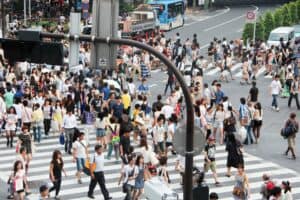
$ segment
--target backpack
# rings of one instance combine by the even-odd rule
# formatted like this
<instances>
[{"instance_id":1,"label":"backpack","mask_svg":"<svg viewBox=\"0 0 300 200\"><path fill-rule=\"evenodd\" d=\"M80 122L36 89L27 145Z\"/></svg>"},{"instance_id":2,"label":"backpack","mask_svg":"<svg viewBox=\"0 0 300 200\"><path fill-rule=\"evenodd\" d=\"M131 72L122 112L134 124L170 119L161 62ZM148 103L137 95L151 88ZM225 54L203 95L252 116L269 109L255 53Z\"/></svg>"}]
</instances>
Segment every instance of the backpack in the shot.
<instances>
[{"instance_id":1,"label":"backpack","mask_svg":"<svg viewBox=\"0 0 300 200\"><path fill-rule=\"evenodd\" d=\"M275 183L273 181L269 180L270 181L265 182L265 189L263 194L265 198L266 197L268 200L271 195L272 191L275 187Z\"/></svg>"},{"instance_id":2,"label":"backpack","mask_svg":"<svg viewBox=\"0 0 300 200\"><path fill-rule=\"evenodd\" d=\"M285 139L287 138L298 131L295 123L291 122L288 122L287 126L281 129L281 136L285 138Z\"/></svg>"}]
</instances>

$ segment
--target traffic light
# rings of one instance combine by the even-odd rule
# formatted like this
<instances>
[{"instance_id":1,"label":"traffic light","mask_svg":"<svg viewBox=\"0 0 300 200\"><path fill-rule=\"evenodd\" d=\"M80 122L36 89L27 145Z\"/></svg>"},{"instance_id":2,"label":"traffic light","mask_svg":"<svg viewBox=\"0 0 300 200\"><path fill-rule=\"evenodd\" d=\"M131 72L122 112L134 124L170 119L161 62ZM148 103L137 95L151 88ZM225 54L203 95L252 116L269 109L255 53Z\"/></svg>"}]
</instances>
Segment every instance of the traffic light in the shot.
<instances>
[{"instance_id":1,"label":"traffic light","mask_svg":"<svg viewBox=\"0 0 300 200\"><path fill-rule=\"evenodd\" d=\"M15 62L22 62L26 61L30 63L44 64L57 65L63 65L63 46L61 43L30 41L15 40L7 39L1 39L0 41L2 45L2 47L4 51L4 57L12 63Z\"/></svg>"}]
</instances>

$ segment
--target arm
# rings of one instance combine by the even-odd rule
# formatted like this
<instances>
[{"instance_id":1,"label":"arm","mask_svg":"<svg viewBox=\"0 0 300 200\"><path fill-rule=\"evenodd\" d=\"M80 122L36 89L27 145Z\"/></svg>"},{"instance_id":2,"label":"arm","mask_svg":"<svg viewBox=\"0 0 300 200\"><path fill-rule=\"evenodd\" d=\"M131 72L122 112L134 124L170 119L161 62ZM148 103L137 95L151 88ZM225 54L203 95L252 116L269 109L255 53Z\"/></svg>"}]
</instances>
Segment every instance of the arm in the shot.
<instances>
[{"instance_id":1,"label":"arm","mask_svg":"<svg viewBox=\"0 0 300 200\"><path fill-rule=\"evenodd\" d=\"M50 170L49 168L50 174L50 178L53 183L55 180L54 174L53 173L53 169L54 167L52 163L50 165Z\"/></svg>"}]
</instances>

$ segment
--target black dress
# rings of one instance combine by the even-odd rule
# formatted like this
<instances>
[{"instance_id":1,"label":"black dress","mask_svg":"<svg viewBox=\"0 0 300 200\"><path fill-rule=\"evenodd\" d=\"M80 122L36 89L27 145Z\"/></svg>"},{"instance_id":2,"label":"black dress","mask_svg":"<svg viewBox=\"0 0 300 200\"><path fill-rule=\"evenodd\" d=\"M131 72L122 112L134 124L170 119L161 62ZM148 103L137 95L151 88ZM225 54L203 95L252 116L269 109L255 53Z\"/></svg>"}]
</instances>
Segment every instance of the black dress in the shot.
<instances>
[{"instance_id":1,"label":"black dress","mask_svg":"<svg viewBox=\"0 0 300 200\"><path fill-rule=\"evenodd\" d=\"M241 163L242 165L244 164L243 155L240 149L242 146L240 142L238 141L234 142L228 141L228 143L226 145L226 151L228 152L227 161L227 167L232 167L237 168Z\"/></svg>"}]
</instances>

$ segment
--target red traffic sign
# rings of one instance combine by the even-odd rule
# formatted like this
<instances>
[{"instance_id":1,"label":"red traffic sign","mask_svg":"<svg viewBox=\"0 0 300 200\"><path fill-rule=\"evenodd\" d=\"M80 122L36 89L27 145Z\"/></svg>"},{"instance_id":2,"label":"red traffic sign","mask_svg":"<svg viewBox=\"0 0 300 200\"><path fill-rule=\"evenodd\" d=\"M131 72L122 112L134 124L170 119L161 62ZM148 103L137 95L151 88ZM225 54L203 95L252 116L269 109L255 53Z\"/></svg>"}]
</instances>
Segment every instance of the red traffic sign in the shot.
<instances>
[{"instance_id":1,"label":"red traffic sign","mask_svg":"<svg viewBox=\"0 0 300 200\"><path fill-rule=\"evenodd\" d=\"M247 20L252 21L256 19L256 13L253 11L248 11L246 14L246 16Z\"/></svg>"}]
</instances>

